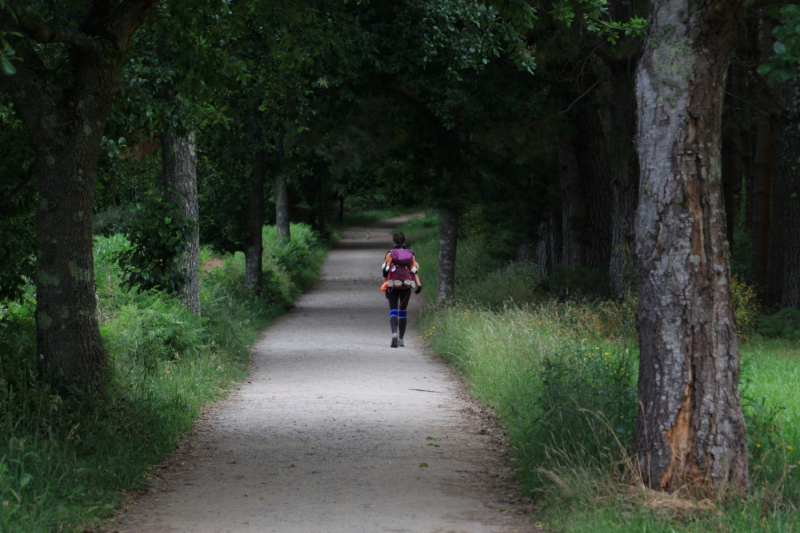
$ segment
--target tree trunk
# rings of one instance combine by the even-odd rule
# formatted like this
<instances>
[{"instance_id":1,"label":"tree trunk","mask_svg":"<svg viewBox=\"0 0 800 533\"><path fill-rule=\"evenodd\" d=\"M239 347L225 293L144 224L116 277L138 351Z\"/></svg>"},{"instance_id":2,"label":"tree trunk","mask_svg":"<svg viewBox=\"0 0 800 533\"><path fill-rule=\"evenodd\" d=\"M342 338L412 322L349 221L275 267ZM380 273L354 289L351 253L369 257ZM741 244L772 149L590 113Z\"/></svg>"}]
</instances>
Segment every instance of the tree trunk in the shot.
<instances>
[{"instance_id":1,"label":"tree trunk","mask_svg":"<svg viewBox=\"0 0 800 533\"><path fill-rule=\"evenodd\" d=\"M274 198L276 213L276 238L280 241L282 240L289 241L291 237L290 230L289 202L287 189L286 176L284 170L284 163L285 155L282 136L275 134L274 137L276 156L274 183Z\"/></svg>"},{"instance_id":2,"label":"tree trunk","mask_svg":"<svg viewBox=\"0 0 800 533\"><path fill-rule=\"evenodd\" d=\"M576 130L573 137L573 144L578 164L580 185L586 199L586 214L585 236L587 249L586 266L591 270L600 270L608 267L610 260L612 237L612 219L613 203L612 176L603 126L599 112L594 105L586 105L579 108L573 120Z\"/></svg>"},{"instance_id":3,"label":"tree trunk","mask_svg":"<svg viewBox=\"0 0 800 533\"><path fill-rule=\"evenodd\" d=\"M608 140L613 196L612 231L609 270L613 291L618 298L623 298L633 289L635 266L634 241L639 172L639 164L634 143L636 102L632 74L629 70L629 61L611 64L611 107L612 129Z\"/></svg>"},{"instance_id":4,"label":"tree trunk","mask_svg":"<svg viewBox=\"0 0 800 533\"><path fill-rule=\"evenodd\" d=\"M179 262L176 266L176 272L185 274L189 280L180 290L180 301L193 313L200 314L199 266L199 214L196 171L197 156L196 151L195 132L188 132L184 138L171 131L162 133L162 158L164 185L167 199L179 206L182 215L193 220L195 224L192 236L186 244L187 248L182 252Z\"/></svg>"},{"instance_id":5,"label":"tree trunk","mask_svg":"<svg viewBox=\"0 0 800 533\"><path fill-rule=\"evenodd\" d=\"M557 142L558 170L561 193L561 245L560 264L572 268L585 263L586 253L585 248L582 244L584 222L586 217L584 200L579 185L579 172L574 150L571 142Z\"/></svg>"},{"instance_id":6,"label":"tree trunk","mask_svg":"<svg viewBox=\"0 0 800 533\"><path fill-rule=\"evenodd\" d=\"M537 265L538 275L540 279L552 277L555 272L555 267L560 264L561 258L561 219L559 214L555 214L546 221L541 223L539 227L539 238L537 246Z\"/></svg>"},{"instance_id":7,"label":"tree trunk","mask_svg":"<svg viewBox=\"0 0 800 533\"><path fill-rule=\"evenodd\" d=\"M744 489L749 483L745 428L738 388L740 359L736 324L731 303L729 254L725 238L725 214L720 175L721 116L726 74L736 39L736 18L740 2L692 4L688 1L654 0L651 4L643 56L637 68L638 145L641 174L639 207L637 213L637 247L639 290L638 322L640 339L639 398L641 407L633 446L646 481L653 488L674 491L686 486L693 493L712 497L731 485Z\"/></svg>"},{"instance_id":8,"label":"tree trunk","mask_svg":"<svg viewBox=\"0 0 800 533\"><path fill-rule=\"evenodd\" d=\"M39 204L36 215L37 239L36 317L37 329L37 353L41 355L41 367L57 386L85 391L102 390L107 370L107 354L100 335L96 314L95 280L93 264L92 213L98 151L105 114L98 111L93 118L82 121L92 133L85 135L83 128L71 129L64 118L72 110L66 109L52 117L60 122L60 135L49 139L33 136L37 152L37 165Z\"/></svg>"},{"instance_id":9,"label":"tree trunk","mask_svg":"<svg viewBox=\"0 0 800 533\"><path fill-rule=\"evenodd\" d=\"M722 182L726 219L726 236L731 250L733 250L734 242L734 229L737 207L737 198L740 197L744 172L743 150L741 130L741 124L729 124L723 134L721 148L721 166ZM728 92L736 92L730 82ZM735 115L735 111L731 110L729 115ZM732 76L731 82L736 78Z\"/></svg>"},{"instance_id":10,"label":"tree trunk","mask_svg":"<svg viewBox=\"0 0 800 533\"><path fill-rule=\"evenodd\" d=\"M442 219L440 233L440 248L438 262L438 283L437 302L447 304L451 302L454 296L455 290L455 274L457 245L459 218L457 210L452 205L441 209Z\"/></svg>"},{"instance_id":11,"label":"tree trunk","mask_svg":"<svg viewBox=\"0 0 800 533\"><path fill-rule=\"evenodd\" d=\"M757 89L758 114L754 129L753 180L751 210L752 256L751 271L753 277L760 288L764 289L764 299L766 303L771 303L766 291L767 287L768 260L771 246L770 235L772 208L772 136L771 113L773 105L770 92L764 82ZM771 17L763 17L761 25L761 30L758 36L760 51L758 63L771 56L774 39L771 34L775 24Z\"/></svg>"},{"instance_id":12,"label":"tree trunk","mask_svg":"<svg viewBox=\"0 0 800 533\"><path fill-rule=\"evenodd\" d=\"M774 215L771 219L775 229L776 239L776 252L770 255L770 259L781 264L774 267L773 274L777 279L768 282L772 299L783 307L800 307L800 171L800 131L798 127L800 120L800 80L796 79L775 86L772 91L778 112L775 118L773 160L775 193L773 200Z\"/></svg>"},{"instance_id":13,"label":"tree trunk","mask_svg":"<svg viewBox=\"0 0 800 533\"><path fill-rule=\"evenodd\" d=\"M247 226L248 236L248 244L245 251L245 284L252 289L256 294L260 294L261 290L263 267L263 238L262 234L264 223L264 171L265 151L260 146L255 152L255 163L248 182Z\"/></svg>"},{"instance_id":14,"label":"tree trunk","mask_svg":"<svg viewBox=\"0 0 800 533\"><path fill-rule=\"evenodd\" d=\"M36 174L38 179L36 304L37 348L42 370L57 387L85 392L104 391L108 357L98 328L93 260L92 216L98 153L106 120L113 104L118 76L130 37L142 24L158 0L131 0L112 9L92 4L78 25L64 24L68 31L48 32L45 24L37 25L36 12L30 11L0 20L0 30L18 31L15 47L23 61L17 63L17 75L0 75L0 82L20 111L36 153ZM37 52L37 37L44 42L61 41L70 61L61 63L57 74L42 63ZM18 23L36 27L35 31L19 31Z\"/></svg>"}]
</instances>

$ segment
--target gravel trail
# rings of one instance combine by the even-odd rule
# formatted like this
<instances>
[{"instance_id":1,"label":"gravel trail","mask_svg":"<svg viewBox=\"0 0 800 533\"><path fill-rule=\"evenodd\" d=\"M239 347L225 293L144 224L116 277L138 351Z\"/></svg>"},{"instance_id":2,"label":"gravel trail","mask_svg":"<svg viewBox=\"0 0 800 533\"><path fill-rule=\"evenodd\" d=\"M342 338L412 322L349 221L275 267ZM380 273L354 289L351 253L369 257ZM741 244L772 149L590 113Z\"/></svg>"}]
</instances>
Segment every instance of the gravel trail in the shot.
<instances>
[{"instance_id":1,"label":"gravel trail","mask_svg":"<svg viewBox=\"0 0 800 533\"><path fill-rule=\"evenodd\" d=\"M379 264L391 241L390 230L403 220L394 219L343 230L341 243L327 257L319 283L298 301L297 307L274 323L255 347L250 377L227 399L214 405L202 416L192 437L185 440L170 459L154 469L153 484L117 520L115 528L122 533L176 531L190 533L410 532L507 533L533 531L527 506L508 477L511 471L500 430L487 414L470 401L455 373L426 350L415 330L409 326L405 348L391 349L387 305L380 290ZM412 295L410 322L417 316L421 299Z\"/></svg>"}]
</instances>

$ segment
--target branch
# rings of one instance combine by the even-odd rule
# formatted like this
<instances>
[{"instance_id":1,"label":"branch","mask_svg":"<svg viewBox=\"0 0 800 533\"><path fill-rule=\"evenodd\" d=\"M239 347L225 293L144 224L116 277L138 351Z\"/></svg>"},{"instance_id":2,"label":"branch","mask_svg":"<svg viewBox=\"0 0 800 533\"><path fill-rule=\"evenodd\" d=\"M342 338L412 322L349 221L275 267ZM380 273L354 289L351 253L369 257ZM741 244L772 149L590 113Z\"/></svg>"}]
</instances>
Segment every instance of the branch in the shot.
<instances>
[{"instance_id":1,"label":"branch","mask_svg":"<svg viewBox=\"0 0 800 533\"><path fill-rule=\"evenodd\" d=\"M114 11L110 25L110 30L117 40L117 43L122 49L126 48L128 42L132 34L141 27L149 15L159 2L159 0L124 0ZM105 4L107 0L95 0L94 4Z\"/></svg>"},{"instance_id":2,"label":"branch","mask_svg":"<svg viewBox=\"0 0 800 533\"><path fill-rule=\"evenodd\" d=\"M606 78L602 78L598 80L572 102L566 109L559 112L559 114L565 114L579 101L591 91L599 84L603 82L610 81Z\"/></svg>"},{"instance_id":3,"label":"branch","mask_svg":"<svg viewBox=\"0 0 800 533\"><path fill-rule=\"evenodd\" d=\"M100 47L94 38L82 32L75 28L67 27L60 27L55 30L51 29L48 25L27 11L20 10L16 13L17 17L17 27L27 36L35 41L42 43L62 43L70 45L82 51L90 53L99 51Z\"/></svg>"}]
</instances>

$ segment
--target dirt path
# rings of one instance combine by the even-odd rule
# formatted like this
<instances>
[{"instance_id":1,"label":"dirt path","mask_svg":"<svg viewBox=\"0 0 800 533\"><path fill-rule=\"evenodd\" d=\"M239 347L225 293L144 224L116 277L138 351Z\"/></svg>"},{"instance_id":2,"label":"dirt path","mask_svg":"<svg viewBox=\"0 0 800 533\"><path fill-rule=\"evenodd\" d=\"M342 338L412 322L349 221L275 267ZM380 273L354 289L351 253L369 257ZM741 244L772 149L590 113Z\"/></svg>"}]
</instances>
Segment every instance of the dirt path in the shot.
<instances>
[{"instance_id":1,"label":"dirt path","mask_svg":"<svg viewBox=\"0 0 800 533\"><path fill-rule=\"evenodd\" d=\"M320 280L290 313L275 322L255 348L251 377L227 400L217 404L204 415L194 435L182 444L171 459L158 467L154 486L119 518L117 529L126 532L366 532L518 532L534 530L513 486L506 481L511 470L495 425L464 395L461 384L451 370L428 353L413 328L408 333L405 348L389 348L388 308L380 291L379 265L390 242L390 230L400 222L400 218L344 230L339 246L329 254ZM411 303L413 319L420 302L418 298Z\"/></svg>"}]
</instances>

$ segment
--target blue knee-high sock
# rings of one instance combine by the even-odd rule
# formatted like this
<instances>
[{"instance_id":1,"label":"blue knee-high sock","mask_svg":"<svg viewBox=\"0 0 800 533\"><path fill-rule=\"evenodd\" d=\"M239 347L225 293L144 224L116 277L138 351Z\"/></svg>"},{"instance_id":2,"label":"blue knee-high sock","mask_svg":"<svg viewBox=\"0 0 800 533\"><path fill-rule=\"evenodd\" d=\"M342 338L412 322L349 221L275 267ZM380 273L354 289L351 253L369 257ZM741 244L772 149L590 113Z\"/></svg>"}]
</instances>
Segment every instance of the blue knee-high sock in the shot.
<instances>
[{"instance_id":1,"label":"blue knee-high sock","mask_svg":"<svg viewBox=\"0 0 800 533\"><path fill-rule=\"evenodd\" d=\"M399 338L403 339L406 328L407 322L407 310L399 310Z\"/></svg>"},{"instance_id":2,"label":"blue knee-high sock","mask_svg":"<svg viewBox=\"0 0 800 533\"><path fill-rule=\"evenodd\" d=\"M396 333L398 324L398 310L390 310L390 324L392 331L392 333Z\"/></svg>"}]
</instances>

